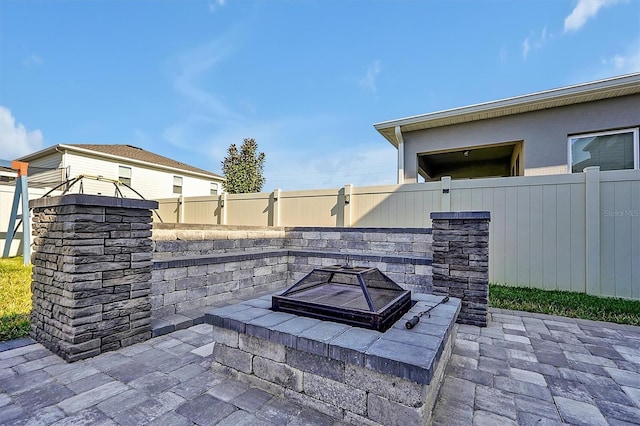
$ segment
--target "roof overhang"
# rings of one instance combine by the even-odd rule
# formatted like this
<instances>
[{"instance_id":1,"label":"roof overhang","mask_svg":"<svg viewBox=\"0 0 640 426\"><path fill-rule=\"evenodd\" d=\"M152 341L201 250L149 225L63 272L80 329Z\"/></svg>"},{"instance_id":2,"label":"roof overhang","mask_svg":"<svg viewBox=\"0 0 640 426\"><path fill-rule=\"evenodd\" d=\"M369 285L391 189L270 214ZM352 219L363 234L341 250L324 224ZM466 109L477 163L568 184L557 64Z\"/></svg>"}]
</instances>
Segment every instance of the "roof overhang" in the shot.
<instances>
[{"instance_id":1,"label":"roof overhang","mask_svg":"<svg viewBox=\"0 0 640 426\"><path fill-rule=\"evenodd\" d=\"M374 124L375 129L397 148L398 144L395 135L395 128L399 126L402 133L420 130L512 115L546 109L588 102L640 93L640 72L616 77L514 97L483 103L403 118Z\"/></svg>"}]
</instances>

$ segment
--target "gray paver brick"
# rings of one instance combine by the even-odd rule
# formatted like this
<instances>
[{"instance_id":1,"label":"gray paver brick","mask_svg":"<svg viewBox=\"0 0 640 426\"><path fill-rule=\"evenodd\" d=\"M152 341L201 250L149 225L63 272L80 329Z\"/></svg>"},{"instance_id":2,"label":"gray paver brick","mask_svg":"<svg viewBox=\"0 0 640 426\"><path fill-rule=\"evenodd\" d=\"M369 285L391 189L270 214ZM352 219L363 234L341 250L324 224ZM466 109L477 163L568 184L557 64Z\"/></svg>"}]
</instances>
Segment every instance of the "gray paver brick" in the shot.
<instances>
[{"instance_id":1,"label":"gray paver brick","mask_svg":"<svg viewBox=\"0 0 640 426\"><path fill-rule=\"evenodd\" d=\"M548 389L545 387L530 383L505 377L495 377L495 387L499 389L518 394L521 394L544 400L551 400L551 395Z\"/></svg>"},{"instance_id":2,"label":"gray paver brick","mask_svg":"<svg viewBox=\"0 0 640 426\"><path fill-rule=\"evenodd\" d=\"M60 384L55 382L49 382L33 388L25 392L15 395L14 399L16 402L30 411L36 410L56 404L75 395L71 390Z\"/></svg>"},{"instance_id":3,"label":"gray paver brick","mask_svg":"<svg viewBox=\"0 0 640 426\"><path fill-rule=\"evenodd\" d=\"M0 389L4 389L7 393L12 394L20 393L38 386L44 383L50 382L52 379L51 375L42 370L37 370L21 375L17 375L0 380Z\"/></svg>"},{"instance_id":4,"label":"gray paver brick","mask_svg":"<svg viewBox=\"0 0 640 426\"><path fill-rule=\"evenodd\" d=\"M622 386L622 389L627 395L634 403L636 406L640 408L640 389L634 387Z\"/></svg>"},{"instance_id":5,"label":"gray paver brick","mask_svg":"<svg viewBox=\"0 0 640 426\"><path fill-rule=\"evenodd\" d=\"M229 402L234 405L240 409L253 413L260 409L260 408L274 397L270 394L262 390L254 388L250 388L241 394L237 396L230 401Z\"/></svg>"},{"instance_id":6,"label":"gray paver brick","mask_svg":"<svg viewBox=\"0 0 640 426\"><path fill-rule=\"evenodd\" d=\"M560 421L560 417L557 408L553 401L547 401L522 395L515 395L515 404L518 412L524 412L534 414L534 415L556 421Z\"/></svg>"},{"instance_id":7,"label":"gray paver brick","mask_svg":"<svg viewBox=\"0 0 640 426\"><path fill-rule=\"evenodd\" d=\"M596 404L604 416L608 419L613 418L635 424L640 424L640 408L620 404L613 402L602 400L596 400Z\"/></svg>"},{"instance_id":8,"label":"gray paver brick","mask_svg":"<svg viewBox=\"0 0 640 426\"><path fill-rule=\"evenodd\" d=\"M435 426L468 426L472 424L474 410L472 406L466 403L454 400L443 399L442 402L438 402L434 411L432 425Z\"/></svg>"},{"instance_id":9,"label":"gray paver brick","mask_svg":"<svg viewBox=\"0 0 640 426\"><path fill-rule=\"evenodd\" d=\"M22 417L25 413L23 409L19 406L15 404L4 405L0 411L0 424L5 424L18 418Z\"/></svg>"},{"instance_id":10,"label":"gray paver brick","mask_svg":"<svg viewBox=\"0 0 640 426\"><path fill-rule=\"evenodd\" d=\"M153 395L160 393L178 384L179 380L166 374L159 372L152 372L130 382L129 385L134 388L142 390L147 393Z\"/></svg>"},{"instance_id":11,"label":"gray paver brick","mask_svg":"<svg viewBox=\"0 0 640 426\"><path fill-rule=\"evenodd\" d=\"M79 379L69 383L66 386L70 389L77 394L79 394L107 383L113 382L113 378L104 373L101 372L96 374Z\"/></svg>"},{"instance_id":12,"label":"gray paver brick","mask_svg":"<svg viewBox=\"0 0 640 426\"><path fill-rule=\"evenodd\" d=\"M489 412L515 420L516 418L516 408L513 394L504 391L480 385L476 387L475 408L479 410Z\"/></svg>"},{"instance_id":13,"label":"gray paver brick","mask_svg":"<svg viewBox=\"0 0 640 426\"><path fill-rule=\"evenodd\" d=\"M517 426L517 423L513 420L507 417L502 416L489 412L478 410L474 412L473 419L473 426L485 426L489 425L496 426Z\"/></svg>"},{"instance_id":14,"label":"gray paver brick","mask_svg":"<svg viewBox=\"0 0 640 426\"><path fill-rule=\"evenodd\" d=\"M119 382L112 381L112 382L103 385L92 389L70 398L66 399L58 404L59 407L68 414L75 413L95 405L109 398L125 391L129 389L126 385Z\"/></svg>"},{"instance_id":15,"label":"gray paver brick","mask_svg":"<svg viewBox=\"0 0 640 426\"><path fill-rule=\"evenodd\" d=\"M89 409L82 410L69 417L60 420L54 423L55 426L84 426L107 425L116 424L106 416L106 415L96 408L91 408Z\"/></svg>"},{"instance_id":16,"label":"gray paver brick","mask_svg":"<svg viewBox=\"0 0 640 426\"><path fill-rule=\"evenodd\" d=\"M257 418L254 414L244 411L236 411L218 423L218 426L272 426L275 424L266 420Z\"/></svg>"},{"instance_id":17,"label":"gray paver brick","mask_svg":"<svg viewBox=\"0 0 640 426\"><path fill-rule=\"evenodd\" d=\"M557 396L554 399L562 418L565 422L577 425L603 426L607 426L608 424L601 412L596 406L587 403Z\"/></svg>"},{"instance_id":18,"label":"gray paver brick","mask_svg":"<svg viewBox=\"0 0 640 426\"><path fill-rule=\"evenodd\" d=\"M262 420L266 420L277 425L286 424L297 415L300 410L299 406L296 405L283 398L275 398L265 405L255 413L256 417Z\"/></svg>"},{"instance_id":19,"label":"gray paver brick","mask_svg":"<svg viewBox=\"0 0 640 426\"><path fill-rule=\"evenodd\" d=\"M155 418L162 416L166 413L174 410L186 401L184 398L172 392L165 392L151 397L143 401L135 406L136 410L142 413L149 418Z\"/></svg>"},{"instance_id":20,"label":"gray paver brick","mask_svg":"<svg viewBox=\"0 0 640 426\"><path fill-rule=\"evenodd\" d=\"M97 407L106 414L112 417L129 409L144 401L148 398L148 395L136 389L131 389L114 396L98 404Z\"/></svg>"},{"instance_id":21,"label":"gray paver brick","mask_svg":"<svg viewBox=\"0 0 640 426\"><path fill-rule=\"evenodd\" d=\"M548 387L553 396L561 396L579 401L588 402L592 401L592 396L586 386L578 381L565 379L556 377L547 378Z\"/></svg>"},{"instance_id":22,"label":"gray paver brick","mask_svg":"<svg viewBox=\"0 0 640 426\"><path fill-rule=\"evenodd\" d=\"M191 426L194 424L185 417L178 414L174 412L171 412L159 417L148 423L148 426Z\"/></svg>"},{"instance_id":23,"label":"gray paver brick","mask_svg":"<svg viewBox=\"0 0 640 426\"><path fill-rule=\"evenodd\" d=\"M222 378L207 371L206 373L196 376L171 388L171 391L187 399L193 398L203 393L223 381Z\"/></svg>"},{"instance_id":24,"label":"gray paver brick","mask_svg":"<svg viewBox=\"0 0 640 426\"><path fill-rule=\"evenodd\" d=\"M517 421L519 426L557 426L568 425L567 423L561 422L558 420L553 420L539 415L526 412L518 412L518 417Z\"/></svg>"},{"instance_id":25,"label":"gray paver brick","mask_svg":"<svg viewBox=\"0 0 640 426\"><path fill-rule=\"evenodd\" d=\"M248 385L244 383L240 382L236 380L226 380L212 387L208 392L210 394L223 401L228 402L248 389Z\"/></svg>"},{"instance_id":26,"label":"gray paver brick","mask_svg":"<svg viewBox=\"0 0 640 426\"><path fill-rule=\"evenodd\" d=\"M209 394L203 394L182 404L175 412L198 424L215 424L228 416L236 410L234 406L214 397Z\"/></svg>"}]
</instances>

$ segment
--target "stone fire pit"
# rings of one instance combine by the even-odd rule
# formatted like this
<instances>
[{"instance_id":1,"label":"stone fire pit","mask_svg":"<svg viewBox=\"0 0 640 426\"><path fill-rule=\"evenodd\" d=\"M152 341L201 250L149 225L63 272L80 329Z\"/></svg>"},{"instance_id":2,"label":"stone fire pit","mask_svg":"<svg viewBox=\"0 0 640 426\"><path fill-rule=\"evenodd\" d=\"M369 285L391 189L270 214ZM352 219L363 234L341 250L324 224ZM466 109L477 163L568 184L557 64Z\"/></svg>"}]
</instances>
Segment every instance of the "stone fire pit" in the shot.
<instances>
[{"instance_id":1,"label":"stone fire pit","mask_svg":"<svg viewBox=\"0 0 640 426\"><path fill-rule=\"evenodd\" d=\"M283 394L292 400L320 411L342 421L353 424L374 423L389 425L428 424L446 365L450 357L456 329L455 322L461 307L461 300L451 297L448 303L437 306L410 331L404 326L408 319L441 301L443 296L416 294L412 298L417 303L385 333L271 310L271 295L212 310L206 316L206 321L212 324L215 342L213 368L223 370L237 378L274 393Z\"/></svg>"}]
</instances>

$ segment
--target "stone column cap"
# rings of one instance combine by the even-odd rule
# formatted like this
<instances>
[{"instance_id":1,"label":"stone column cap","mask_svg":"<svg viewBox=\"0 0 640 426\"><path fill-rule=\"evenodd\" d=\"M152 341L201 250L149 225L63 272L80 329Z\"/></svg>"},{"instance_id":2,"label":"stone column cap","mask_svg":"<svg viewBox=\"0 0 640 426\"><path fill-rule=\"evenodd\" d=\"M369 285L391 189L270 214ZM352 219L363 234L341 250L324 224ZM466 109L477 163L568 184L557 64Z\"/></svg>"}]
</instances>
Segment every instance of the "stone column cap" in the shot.
<instances>
[{"instance_id":1,"label":"stone column cap","mask_svg":"<svg viewBox=\"0 0 640 426\"><path fill-rule=\"evenodd\" d=\"M458 212L431 212L429 217L433 220L485 220L490 220L490 211L460 211Z\"/></svg>"},{"instance_id":2,"label":"stone column cap","mask_svg":"<svg viewBox=\"0 0 640 426\"><path fill-rule=\"evenodd\" d=\"M137 209L149 209L147 210L157 209L159 205L157 201L125 198L83 194L70 194L60 196L48 197L37 199L29 200L29 208L41 208L71 205L106 207Z\"/></svg>"}]
</instances>

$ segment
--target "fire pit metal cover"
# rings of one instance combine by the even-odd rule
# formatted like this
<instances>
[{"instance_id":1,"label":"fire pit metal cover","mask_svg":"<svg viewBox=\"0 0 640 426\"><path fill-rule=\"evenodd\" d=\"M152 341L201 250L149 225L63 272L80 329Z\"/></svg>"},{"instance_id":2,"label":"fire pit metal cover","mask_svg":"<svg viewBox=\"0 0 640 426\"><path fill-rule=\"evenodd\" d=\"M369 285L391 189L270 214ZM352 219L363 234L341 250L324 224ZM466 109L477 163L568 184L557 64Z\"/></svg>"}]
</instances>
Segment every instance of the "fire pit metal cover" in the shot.
<instances>
[{"instance_id":1,"label":"fire pit metal cover","mask_svg":"<svg viewBox=\"0 0 640 426\"><path fill-rule=\"evenodd\" d=\"M405 313L411 308L411 292L402 288L376 268L339 266L332 266L323 268L317 268L281 294L272 296L272 310L280 311L382 331L386 330Z\"/></svg>"}]
</instances>

